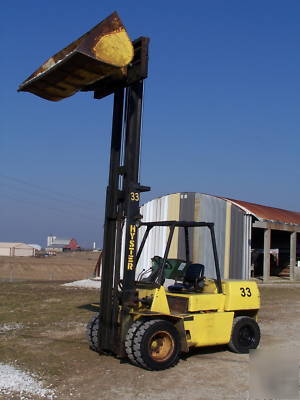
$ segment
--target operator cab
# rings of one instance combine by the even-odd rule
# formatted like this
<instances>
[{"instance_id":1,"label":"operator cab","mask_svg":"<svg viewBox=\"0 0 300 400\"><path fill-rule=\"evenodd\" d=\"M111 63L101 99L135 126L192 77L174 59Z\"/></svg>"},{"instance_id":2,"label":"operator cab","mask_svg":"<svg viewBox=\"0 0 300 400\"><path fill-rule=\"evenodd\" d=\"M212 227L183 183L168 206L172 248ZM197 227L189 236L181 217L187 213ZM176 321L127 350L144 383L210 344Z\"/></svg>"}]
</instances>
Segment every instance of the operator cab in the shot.
<instances>
[{"instance_id":1,"label":"operator cab","mask_svg":"<svg viewBox=\"0 0 300 400\"><path fill-rule=\"evenodd\" d=\"M197 294L207 291L209 285L210 289L209 292L222 293L222 288L217 251L216 246L216 242L213 223L180 221L161 221L159 222L150 222L140 224L146 228L137 255L137 262L138 262L149 234L153 227L170 227L169 235L163 257L156 255L151 259L152 263L151 268L147 270L143 270L139 275L136 284L145 286L149 285L149 287L154 285L159 286L165 285L168 289L168 293L180 293L184 294L193 293ZM215 273L216 279L206 279L205 274L205 265L198 263L193 263L190 259L189 234L189 228L208 228L210 232L215 265ZM185 260L181 259L168 258L170 248L175 228L180 228L184 229L186 255Z\"/></svg>"},{"instance_id":2,"label":"operator cab","mask_svg":"<svg viewBox=\"0 0 300 400\"><path fill-rule=\"evenodd\" d=\"M174 281L172 285L167 285L168 291L175 292L182 292L186 293L195 292L200 292L203 290L205 277L204 274L205 268L203 264L192 263L188 263L184 260L180 259L167 259L164 268L164 278L171 281L172 280ZM163 262L163 258L159 256L155 256L151 259L152 265L150 269L142 272L139 277L141 282L152 283L156 280ZM150 272L150 274L146 277L143 276Z\"/></svg>"}]
</instances>

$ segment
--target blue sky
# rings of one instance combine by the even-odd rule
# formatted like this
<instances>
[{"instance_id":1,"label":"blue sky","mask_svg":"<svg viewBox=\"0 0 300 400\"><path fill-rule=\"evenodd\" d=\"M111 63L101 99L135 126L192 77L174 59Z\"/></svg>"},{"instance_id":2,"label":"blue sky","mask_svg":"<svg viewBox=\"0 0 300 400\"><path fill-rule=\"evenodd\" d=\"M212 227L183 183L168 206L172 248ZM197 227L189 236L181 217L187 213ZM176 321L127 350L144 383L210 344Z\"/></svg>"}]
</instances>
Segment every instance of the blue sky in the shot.
<instances>
[{"instance_id":1,"label":"blue sky","mask_svg":"<svg viewBox=\"0 0 300 400\"><path fill-rule=\"evenodd\" d=\"M101 243L105 193L108 171L108 162L112 109L112 96L100 101L93 100L92 93L80 93L59 103L52 103L30 94L16 92L18 85L49 57L92 27L113 11L118 11L132 39L142 35L151 37L149 77L146 81L144 110L141 184L152 186L152 192L143 195L143 201L169 193L180 191L196 191L225 196L300 211L300 170L299 166L300 86L299 74L300 66L300 2L227 0L138 2L134 1L59 1L43 2L29 0L25 2L10 1L2 5L1 42L2 59L0 162L0 241L36 242L45 245L46 235L73 236L84 246Z\"/></svg>"}]
</instances>

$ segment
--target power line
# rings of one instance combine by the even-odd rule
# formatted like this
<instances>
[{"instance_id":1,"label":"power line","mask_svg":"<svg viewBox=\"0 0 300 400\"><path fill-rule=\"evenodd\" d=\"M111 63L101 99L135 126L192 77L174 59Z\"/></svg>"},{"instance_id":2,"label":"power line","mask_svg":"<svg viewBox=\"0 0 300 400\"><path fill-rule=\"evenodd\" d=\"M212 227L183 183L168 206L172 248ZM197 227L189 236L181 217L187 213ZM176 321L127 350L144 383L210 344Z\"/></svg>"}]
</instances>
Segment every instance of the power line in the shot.
<instances>
[{"instance_id":1,"label":"power line","mask_svg":"<svg viewBox=\"0 0 300 400\"><path fill-rule=\"evenodd\" d=\"M35 192L31 190L26 187L26 188L18 186L13 186L16 184L12 182L1 182L1 185L8 187L11 191L11 189L15 192L19 192L24 193L35 198L38 197L59 203L63 203L69 206L68 207L68 208L73 207L75 207L85 211L88 209L90 211L91 209L91 205L85 206L77 204L72 201L58 198L49 194L45 193ZM95 214L96 212L96 208L94 205L93 208L95 207Z\"/></svg>"},{"instance_id":2,"label":"power line","mask_svg":"<svg viewBox=\"0 0 300 400\"><path fill-rule=\"evenodd\" d=\"M53 195L60 197L62 197L65 199L71 199L76 202L88 204L90 206L96 206L97 208L97 203L89 200L80 199L73 195L67 194L60 192L51 190L48 188L35 184L32 183L18 178L6 175L0 173L1 178L15 182L18 184L29 186L38 190L50 193L53 197Z\"/></svg>"},{"instance_id":3,"label":"power line","mask_svg":"<svg viewBox=\"0 0 300 400\"><path fill-rule=\"evenodd\" d=\"M46 210L50 210L60 214L61 215L67 216L67 212L61 209L46 206L27 199L23 199L15 198L9 195L5 194L1 194L1 197L5 197L9 199L23 204L25 203L36 206L37 207L43 208L44 212ZM96 222L95 218L93 218L90 216L84 215L76 212L77 213L68 216L71 217L79 217L89 221Z\"/></svg>"}]
</instances>

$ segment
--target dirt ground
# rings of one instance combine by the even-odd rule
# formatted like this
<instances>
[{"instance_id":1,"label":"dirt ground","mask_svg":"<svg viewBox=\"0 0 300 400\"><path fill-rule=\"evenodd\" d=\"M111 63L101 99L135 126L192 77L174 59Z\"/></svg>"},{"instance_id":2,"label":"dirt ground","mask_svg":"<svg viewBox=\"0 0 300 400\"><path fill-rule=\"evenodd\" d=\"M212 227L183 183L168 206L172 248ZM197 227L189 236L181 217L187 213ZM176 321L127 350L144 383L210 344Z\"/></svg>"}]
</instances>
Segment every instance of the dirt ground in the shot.
<instances>
[{"instance_id":1,"label":"dirt ground","mask_svg":"<svg viewBox=\"0 0 300 400\"><path fill-rule=\"evenodd\" d=\"M25 281L23 282L0 282L0 324L21 324L22 328L0 333L0 362L10 364L35 373L44 381L45 385L51 384L55 391L59 400L79 399L84 400L112 400L116 399L129 400L137 398L143 400L153 399L170 400L178 400L183 398L191 400L226 399L247 399L248 395L249 356L231 353L226 347L210 348L194 351L182 360L174 368L159 372L146 371L108 356L100 356L89 349L85 337L85 325L95 310L91 304L98 301L98 290L63 287L59 281ZM299 344L300 334L300 284L261 285L262 307L260 314L260 324L262 335L261 348L267 348L277 344L294 351ZM40 400L39 397L27 396L23 397L17 396L9 396L9 400L24 399ZM1 400L8 398L0 395Z\"/></svg>"}]
</instances>

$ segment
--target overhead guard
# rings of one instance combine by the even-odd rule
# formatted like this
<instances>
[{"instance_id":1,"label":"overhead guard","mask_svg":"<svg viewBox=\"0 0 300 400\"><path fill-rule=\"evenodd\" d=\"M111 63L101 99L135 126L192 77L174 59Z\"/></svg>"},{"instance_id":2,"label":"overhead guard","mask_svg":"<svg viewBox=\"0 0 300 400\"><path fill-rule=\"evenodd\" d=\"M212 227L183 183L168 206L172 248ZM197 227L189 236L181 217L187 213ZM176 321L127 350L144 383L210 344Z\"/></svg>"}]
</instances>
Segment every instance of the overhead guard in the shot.
<instances>
[{"instance_id":1,"label":"overhead guard","mask_svg":"<svg viewBox=\"0 0 300 400\"><path fill-rule=\"evenodd\" d=\"M115 12L98 24L92 29L50 58L19 86L18 91L23 91L30 92L47 100L56 101L69 97L81 90L93 90L92 86L96 81L98 87L101 86L101 80L105 81L105 95L112 93L115 87L127 77L127 67L134 58L134 47L121 20L116 12Z\"/></svg>"}]
</instances>

